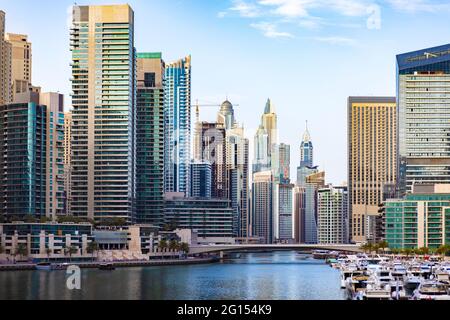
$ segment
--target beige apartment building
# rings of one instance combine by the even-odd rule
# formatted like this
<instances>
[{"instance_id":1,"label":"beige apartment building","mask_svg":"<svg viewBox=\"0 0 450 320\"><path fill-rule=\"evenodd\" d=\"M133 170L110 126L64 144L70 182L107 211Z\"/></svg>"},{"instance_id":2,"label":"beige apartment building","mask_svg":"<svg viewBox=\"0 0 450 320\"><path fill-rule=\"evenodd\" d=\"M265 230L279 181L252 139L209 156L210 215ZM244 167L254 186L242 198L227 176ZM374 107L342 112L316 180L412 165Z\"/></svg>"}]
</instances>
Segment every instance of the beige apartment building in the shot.
<instances>
[{"instance_id":1,"label":"beige apartment building","mask_svg":"<svg viewBox=\"0 0 450 320\"><path fill-rule=\"evenodd\" d=\"M5 40L5 12L0 10L0 105L8 103L12 101L11 92L11 44Z\"/></svg>"},{"instance_id":2,"label":"beige apartment building","mask_svg":"<svg viewBox=\"0 0 450 320\"><path fill-rule=\"evenodd\" d=\"M11 48L11 96L13 100L17 94L28 91L31 85L32 75L32 59L31 44L28 40L27 35L7 33L6 36L6 41L10 42Z\"/></svg>"},{"instance_id":3,"label":"beige apartment building","mask_svg":"<svg viewBox=\"0 0 450 320\"><path fill-rule=\"evenodd\" d=\"M397 164L397 135L396 130L397 122L395 97L349 97L348 102L348 188L350 219L350 236L352 241L359 242L372 241L377 238L376 231L376 218L379 214L379 206L383 201L383 192L387 186L392 186L396 184Z\"/></svg>"},{"instance_id":4,"label":"beige apartment building","mask_svg":"<svg viewBox=\"0 0 450 320\"><path fill-rule=\"evenodd\" d=\"M72 141L71 168L72 172L71 213L76 216L85 216L96 219L117 218L131 219L135 194L135 81L134 14L129 5L101 5L99 6L74 6L71 31L72 71Z\"/></svg>"}]
</instances>

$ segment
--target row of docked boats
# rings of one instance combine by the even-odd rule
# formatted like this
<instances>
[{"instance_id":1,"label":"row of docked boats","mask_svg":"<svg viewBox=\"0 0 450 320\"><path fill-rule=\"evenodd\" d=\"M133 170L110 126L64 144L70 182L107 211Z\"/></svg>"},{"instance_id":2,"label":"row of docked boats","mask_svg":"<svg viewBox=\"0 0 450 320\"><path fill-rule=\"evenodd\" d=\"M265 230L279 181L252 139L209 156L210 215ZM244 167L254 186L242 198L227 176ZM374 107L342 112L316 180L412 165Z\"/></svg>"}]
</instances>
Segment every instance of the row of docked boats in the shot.
<instances>
[{"instance_id":1,"label":"row of docked boats","mask_svg":"<svg viewBox=\"0 0 450 320\"><path fill-rule=\"evenodd\" d=\"M381 300L450 300L450 262L441 261L439 257L431 257L426 260L414 258L405 260L387 256L359 254L357 255L341 255L334 259L328 259L327 262L334 268L340 270L341 275L340 282L341 288L345 290L348 298L352 300L368 300L372 299Z\"/></svg>"}]
</instances>

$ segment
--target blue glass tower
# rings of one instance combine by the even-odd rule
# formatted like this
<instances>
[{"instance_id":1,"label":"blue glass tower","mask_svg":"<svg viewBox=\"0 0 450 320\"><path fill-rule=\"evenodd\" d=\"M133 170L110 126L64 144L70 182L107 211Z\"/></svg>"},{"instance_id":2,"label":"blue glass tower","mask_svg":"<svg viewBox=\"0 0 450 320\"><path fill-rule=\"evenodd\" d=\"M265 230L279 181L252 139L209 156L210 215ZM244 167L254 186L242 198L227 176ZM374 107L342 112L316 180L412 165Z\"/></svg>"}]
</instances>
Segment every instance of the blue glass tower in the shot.
<instances>
[{"instance_id":1,"label":"blue glass tower","mask_svg":"<svg viewBox=\"0 0 450 320\"><path fill-rule=\"evenodd\" d=\"M399 188L401 193L410 192L413 184L423 184L450 183L450 49L450 44L421 50L397 55L397 91L398 137L398 166Z\"/></svg>"},{"instance_id":2,"label":"blue glass tower","mask_svg":"<svg viewBox=\"0 0 450 320\"><path fill-rule=\"evenodd\" d=\"M164 144L165 148L164 153L164 180L165 192L182 192L188 195L189 191L190 146L191 126L191 56L166 65L165 73L164 94L164 136L165 140Z\"/></svg>"}]
</instances>

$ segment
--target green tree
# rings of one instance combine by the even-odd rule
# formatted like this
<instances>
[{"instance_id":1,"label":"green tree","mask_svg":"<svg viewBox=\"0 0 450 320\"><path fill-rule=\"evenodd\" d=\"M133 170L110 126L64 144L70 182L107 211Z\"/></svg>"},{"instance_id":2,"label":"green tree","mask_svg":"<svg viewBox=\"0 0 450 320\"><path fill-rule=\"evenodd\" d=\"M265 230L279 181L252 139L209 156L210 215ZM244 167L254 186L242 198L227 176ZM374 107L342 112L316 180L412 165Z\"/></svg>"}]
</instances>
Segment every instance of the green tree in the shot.
<instances>
[{"instance_id":1,"label":"green tree","mask_svg":"<svg viewBox=\"0 0 450 320\"><path fill-rule=\"evenodd\" d=\"M93 260L94 253L98 251L99 250L99 246L97 242L93 241L92 241L88 243L87 248L87 252L90 254L92 254L92 258Z\"/></svg>"},{"instance_id":2,"label":"green tree","mask_svg":"<svg viewBox=\"0 0 450 320\"><path fill-rule=\"evenodd\" d=\"M159 241L158 247L163 251L166 249L167 249L168 245L166 240L163 239Z\"/></svg>"},{"instance_id":3,"label":"green tree","mask_svg":"<svg viewBox=\"0 0 450 320\"><path fill-rule=\"evenodd\" d=\"M27 246L23 244L19 244L16 249L16 255L20 255L18 256L22 258L25 256L27 256L28 253Z\"/></svg>"},{"instance_id":4,"label":"green tree","mask_svg":"<svg viewBox=\"0 0 450 320\"><path fill-rule=\"evenodd\" d=\"M184 243L181 243L180 247L181 251L182 251L186 254L188 254L190 249L189 246L189 244L182 242Z\"/></svg>"},{"instance_id":5,"label":"green tree","mask_svg":"<svg viewBox=\"0 0 450 320\"><path fill-rule=\"evenodd\" d=\"M402 250L402 253L406 255L408 258L413 252L414 251L410 248L406 248Z\"/></svg>"},{"instance_id":6,"label":"green tree","mask_svg":"<svg viewBox=\"0 0 450 320\"><path fill-rule=\"evenodd\" d=\"M78 252L78 248L74 246L72 246L64 248L64 254L65 256L69 255L69 261L73 260L72 259L72 255Z\"/></svg>"},{"instance_id":7,"label":"green tree","mask_svg":"<svg viewBox=\"0 0 450 320\"><path fill-rule=\"evenodd\" d=\"M169 249L172 251L176 251L179 247L178 242L175 240L171 240L169 243Z\"/></svg>"},{"instance_id":8,"label":"green tree","mask_svg":"<svg viewBox=\"0 0 450 320\"><path fill-rule=\"evenodd\" d=\"M380 250L384 253L386 250L387 248L388 250L389 246L388 242L384 241L380 242L377 245L379 249Z\"/></svg>"}]
</instances>

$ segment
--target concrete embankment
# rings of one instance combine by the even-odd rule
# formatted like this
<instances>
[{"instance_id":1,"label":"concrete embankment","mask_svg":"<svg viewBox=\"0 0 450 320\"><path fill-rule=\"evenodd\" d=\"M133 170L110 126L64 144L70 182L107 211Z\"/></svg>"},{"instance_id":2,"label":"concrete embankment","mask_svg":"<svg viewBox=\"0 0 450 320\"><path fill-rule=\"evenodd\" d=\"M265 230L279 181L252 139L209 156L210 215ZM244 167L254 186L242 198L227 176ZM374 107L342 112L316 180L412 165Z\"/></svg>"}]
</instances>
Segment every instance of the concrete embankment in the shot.
<instances>
[{"instance_id":1,"label":"concrete embankment","mask_svg":"<svg viewBox=\"0 0 450 320\"><path fill-rule=\"evenodd\" d=\"M204 264L217 262L220 260L216 258L197 258L193 259L187 259L165 260L136 261L123 261L101 262L85 262L81 263L71 262L66 262L65 264L59 263L51 264L56 269L64 269L71 265L76 265L82 268L98 268L105 264L110 264L117 268L138 267L164 266L177 265L185 265ZM0 264L0 271L36 270L36 264L32 263L18 263L16 264Z\"/></svg>"}]
</instances>

